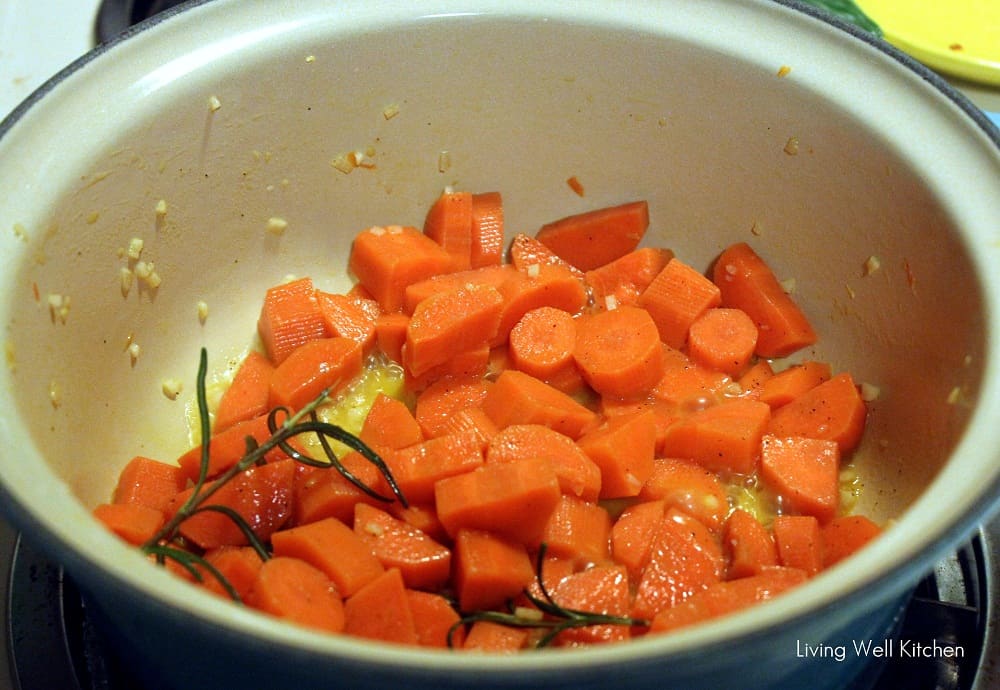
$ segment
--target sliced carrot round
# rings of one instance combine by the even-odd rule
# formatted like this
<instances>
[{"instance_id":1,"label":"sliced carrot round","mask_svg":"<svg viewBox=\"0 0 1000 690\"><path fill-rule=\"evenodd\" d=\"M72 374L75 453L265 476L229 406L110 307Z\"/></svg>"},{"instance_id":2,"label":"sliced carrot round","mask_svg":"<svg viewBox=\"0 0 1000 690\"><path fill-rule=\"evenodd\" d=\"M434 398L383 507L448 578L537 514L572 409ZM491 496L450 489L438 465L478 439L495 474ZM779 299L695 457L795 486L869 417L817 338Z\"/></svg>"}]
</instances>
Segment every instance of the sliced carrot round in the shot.
<instances>
[{"instance_id":1,"label":"sliced carrot round","mask_svg":"<svg viewBox=\"0 0 1000 690\"><path fill-rule=\"evenodd\" d=\"M579 320L574 357L588 383L600 394L621 398L635 398L646 394L658 383L664 372L663 350L656 324L645 310L628 305Z\"/></svg>"},{"instance_id":2,"label":"sliced carrot round","mask_svg":"<svg viewBox=\"0 0 1000 690\"><path fill-rule=\"evenodd\" d=\"M757 326L747 314L740 309L719 307L706 310L691 324L688 334L688 350L691 358L703 365L722 371L733 376L738 375L748 366L756 348L758 333Z\"/></svg>"},{"instance_id":3,"label":"sliced carrot round","mask_svg":"<svg viewBox=\"0 0 1000 690\"><path fill-rule=\"evenodd\" d=\"M576 339L576 328L573 316L568 312L552 307L540 307L525 314L512 330L509 337L509 354L514 365L518 369L530 375L543 380L548 380L565 370L574 366L573 351Z\"/></svg>"}]
</instances>

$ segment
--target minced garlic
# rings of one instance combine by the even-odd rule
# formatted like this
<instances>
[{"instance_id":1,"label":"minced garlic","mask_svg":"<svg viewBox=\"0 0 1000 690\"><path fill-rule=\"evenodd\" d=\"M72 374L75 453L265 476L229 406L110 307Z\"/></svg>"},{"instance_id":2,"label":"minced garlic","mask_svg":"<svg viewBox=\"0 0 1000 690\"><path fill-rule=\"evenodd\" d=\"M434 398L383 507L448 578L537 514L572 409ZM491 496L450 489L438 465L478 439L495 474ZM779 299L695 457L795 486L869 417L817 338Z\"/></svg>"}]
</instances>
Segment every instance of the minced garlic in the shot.
<instances>
[{"instance_id":1,"label":"minced garlic","mask_svg":"<svg viewBox=\"0 0 1000 690\"><path fill-rule=\"evenodd\" d=\"M207 318L209 312L208 303L202 300L197 302L196 307L199 322L204 324Z\"/></svg>"},{"instance_id":2,"label":"minced garlic","mask_svg":"<svg viewBox=\"0 0 1000 690\"><path fill-rule=\"evenodd\" d=\"M132 260L138 260L140 257L144 246L144 242L141 238L133 237L130 241L126 253L127 257Z\"/></svg>"},{"instance_id":3,"label":"minced garlic","mask_svg":"<svg viewBox=\"0 0 1000 690\"><path fill-rule=\"evenodd\" d=\"M278 217L272 217L268 219L266 226L268 233L275 235L282 235L287 228L288 224L285 219Z\"/></svg>"},{"instance_id":4,"label":"minced garlic","mask_svg":"<svg viewBox=\"0 0 1000 690\"><path fill-rule=\"evenodd\" d=\"M872 255L865 261L864 268L864 273L866 276L871 275L880 269L881 263L877 256Z\"/></svg>"},{"instance_id":5,"label":"minced garlic","mask_svg":"<svg viewBox=\"0 0 1000 690\"><path fill-rule=\"evenodd\" d=\"M796 155L799 151L800 144L798 138L792 135L787 141L783 149L786 154L792 156Z\"/></svg>"},{"instance_id":6,"label":"minced garlic","mask_svg":"<svg viewBox=\"0 0 1000 690\"><path fill-rule=\"evenodd\" d=\"M70 297L60 294L50 293L47 297L47 302L50 312L50 316L53 322L58 321L65 324L67 320L71 302Z\"/></svg>"},{"instance_id":7,"label":"minced garlic","mask_svg":"<svg viewBox=\"0 0 1000 690\"><path fill-rule=\"evenodd\" d=\"M129 267L121 267L119 273L120 285L120 289L123 297L127 297L134 283L134 273Z\"/></svg>"},{"instance_id":8,"label":"minced garlic","mask_svg":"<svg viewBox=\"0 0 1000 690\"><path fill-rule=\"evenodd\" d=\"M209 111L214 113L219 110L222 106L220 99L217 96L213 95L209 97L208 102L207 101Z\"/></svg>"},{"instance_id":9,"label":"minced garlic","mask_svg":"<svg viewBox=\"0 0 1000 690\"><path fill-rule=\"evenodd\" d=\"M171 400L176 400L183 388L183 385L181 381L175 378L165 378L161 383L161 388L164 395Z\"/></svg>"},{"instance_id":10,"label":"minced garlic","mask_svg":"<svg viewBox=\"0 0 1000 690\"><path fill-rule=\"evenodd\" d=\"M132 365L135 365L141 353L141 349L137 342L132 341L128 344L127 349L130 359Z\"/></svg>"}]
</instances>

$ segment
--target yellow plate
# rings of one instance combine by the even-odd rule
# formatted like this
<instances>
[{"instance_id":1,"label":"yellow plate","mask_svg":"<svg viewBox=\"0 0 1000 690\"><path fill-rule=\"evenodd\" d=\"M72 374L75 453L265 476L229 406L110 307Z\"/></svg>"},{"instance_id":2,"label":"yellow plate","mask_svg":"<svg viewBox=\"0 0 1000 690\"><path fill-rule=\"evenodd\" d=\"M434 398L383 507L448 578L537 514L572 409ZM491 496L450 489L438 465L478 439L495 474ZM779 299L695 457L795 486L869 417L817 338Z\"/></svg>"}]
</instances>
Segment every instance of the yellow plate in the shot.
<instances>
[{"instance_id":1,"label":"yellow plate","mask_svg":"<svg viewBox=\"0 0 1000 690\"><path fill-rule=\"evenodd\" d=\"M887 41L933 69L969 80L1000 86L1000 0L857 0L857 4L881 27Z\"/></svg>"}]
</instances>

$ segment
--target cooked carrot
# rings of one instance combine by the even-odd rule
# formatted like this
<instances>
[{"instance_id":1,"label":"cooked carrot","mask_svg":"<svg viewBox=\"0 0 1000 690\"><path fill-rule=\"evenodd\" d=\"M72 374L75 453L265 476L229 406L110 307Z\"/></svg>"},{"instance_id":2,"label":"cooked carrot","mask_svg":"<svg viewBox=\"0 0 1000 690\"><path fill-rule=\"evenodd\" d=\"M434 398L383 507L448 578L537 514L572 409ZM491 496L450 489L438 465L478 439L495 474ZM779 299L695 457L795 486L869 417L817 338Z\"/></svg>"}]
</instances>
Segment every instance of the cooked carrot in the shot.
<instances>
[{"instance_id":1,"label":"cooked carrot","mask_svg":"<svg viewBox=\"0 0 1000 690\"><path fill-rule=\"evenodd\" d=\"M272 435L268 427L267 413L246 421L239 422L217 434L213 434L210 439L208 470L207 477L212 478L223 472L241 459L246 454L246 438L253 438L259 445ZM198 478L202 451L201 443L191 448L180 456L177 462L185 477L193 481ZM269 461L285 455L278 449L269 454Z\"/></svg>"},{"instance_id":2,"label":"cooked carrot","mask_svg":"<svg viewBox=\"0 0 1000 690\"><path fill-rule=\"evenodd\" d=\"M486 463L492 463L534 459L541 462L548 462L556 474L562 493L592 502L598 501L601 485L601 470L574 441L567 436L541 424L513 424L497 432L488 445L486 451Z\"/></svg>"},{"instance_id":3,"label":"cooked carrot","mask_svg":"<svg viewBox=\"0 0 1000 690\"><path fill-rule=\"evenodd\" d=\"M609 263L586 272L585 279L590 288L594 307L598 309L612 309L618 306L630 305L635 303L640 295L673 257L673 252L666 249L644 247L633 251Z\"/></svg>"},{"instance_id":4,"label":"cooked carrot","mask_svg":"<svg viewBox=\"0 0 1000 690\"><path fill-rule=\"evenodd\" d=\"M467 270L471 267L470 260L471 253L473 217L472 210L472 193L467 191L445 191L432 204L425 218L423 232L442 247L452 258L451 271Z\"/></svg>"},{"instance_id":5,"label":"cooked carrot","mask_svg":"<svg viewBox=\"0 0 1000 690\"><path fill-rule=\"evenodd\" d=\"M520 592L534 577L533 565L523 544L506 539L491 532L463 528L455 534L454 558L455 562L454 583L460 609L465 612L484 610L500 606Z\"/></svg>"},{"instance_id":6,"label":"cooked carrot","mask_svg":"<svg viewBox=\"0 0 1000 690\"><path fill-rule=\"evenodd\" d=\"M187 478L180 467L161 462L144 456L135 456L128 462L119 475L112 502L122 504L136 504L162 511L166 509L176 494L186 486Z\"/></svg>"},{"instance_id":7,"label":"cooked carrot","mask_svg":"<svg viewBox=\"0 0 1000 690\"><path fill-rule=\"evenodd\" d=\"M585 380L601 395L630 399L644 397L661 379L665 370L663 350L656 324L646 310L630 306L623 306L613 310L600 312L580 319L577 324L575 345L573 356Z\"/></svg>"},{"instance_id":8,"label":"cooked carrot","mask_svg":"<svg viewBox=\"0 0 1000 690\"><path fill-rule=\"evenodd\" d=\"M549 463L530 460L521 460L512 462L487 464L469 472L439 480L433 487L438 516L449 535L455 536L462 528L488 530L495 534L528 546L537 546L547 524L560 499L559 483Z\"/></svg>"},{"instance_id":9,"label":"cooked carrot","mask_svg":"<svg viewBox=\"0 0 1000 690\"><path fill-rule=\"evenodd\" d=\"M137 503L103 503L96 506L92 511L94 516L112 532L129 543L137 546L146 543L155 536L157 532L165 523L164 511Z\"/></svg>"},{"instance_id":10,"label":"cooked carrot","mask_svg":"<svg viewBox=\"0 0 1000 690\"><path fill-rule=\"evenodd\" d=\"M439 594L411 589L407 589L406 596L413 619L418 645L436 648L448 648L448 631L460 621L459 616L449 600ZM455 648L461 648L464 643L464 631L459 626L452 635L452 642Z\"/></svg>"},{"instance_id":11,"label":"cooked carrot","mask_svg":"<svg viewBox=\"0 0 1000 690\"><path fill-rule=\"evenodd\" d=\"M357 342L365 354L369 353L376 343L375 325L378 314L364 309L358 300L344 294L331 293L317 290L317 297L328 335L348 338ZM379 311L376 303L372 301L376 306L375 312Z\"/></svg>"},{"instance_id":12,"label":"cooked carrot","mask_svg":"<svg viewBox=\"0 0 1000 690\"><path fill-rule=\"evenodd\" d=\"M328 518L276 532L271 537L274 555L295 557L305 561L322 571L333 581L341 595L348 597L382 574L385 570L366 542L354 533L351 527L334 518Z\"/></svg>"},{"instance_id":13,"label":"cooked carrot","mask_svg":"<svg viewBox=\"0 0 1000 690\"><path fill-rule=\"evenodd\" d=\"M316 339L297 348L280 364L276 367L270 379L269 402L270 407L282 406L294 411L303 407L326 389L330 389L331 394L343 389L361 372L363 361L362 347L354 340L342 337Z\"/></svg>"},{"instance_id":14,"label":"cooked carrot","mask_svg":"<svg viewBox=\"0 0 1000 690\"><path fill-rule=\"evenodd\" d=\"M757 324L759 331L756 353L765 358L783 357L816 342L817 336L804 314L782 287L770 268L756 252L746 243L737 243L729 247L718 257L713 268L713 280L721 291L723 306L740 308Z\"/></svg>"},{"instance_id":15,"label":"cooked carrot","mask_svg":"<svg viewBox=\"0 0 1000 690\"><path fill-rule=\"evenodd\" d=\"M714 531L718 531L722 526L729 509L728 501L725 488L717 475L698 464L684 459L656 457L653 461L652 473L643 485L639 495L640 500L663 500L666 506L680 509L698 519L704 524Z\"/></svg>"},{"instance_id":16,"label":"cooked carrot","mask_svg":"<svg viewBox=\"0 0 1000 690\"><path fill-rule=\"evenodd\" d=\"M665 502L661 500L652 500L633 504L624 509L612 525L610 546L613 560L625 566L631 578L637 582L650 557L654 540L664 519L665 511Z\"/></svg>"},{"instance_id":17,"label":"cooked carrot","mask_svg":"<svg viewBox=\"0 0 1000 690\"><path fill-rule=\"evenodd\" d=\"M761 482L780 498L784 510L794 513L812 515L822 523L826 523L836 515L839 505L839 484L840 454L838 445L834 441L801 437L778 437L765 434L762 440L760 474Z\"/></svg>"},{"instance_id":18,"label":"cooked carrot","mask_svg":"<svg viewBox=\"0 0 1000 690\"><path fill-rule=\"evenodd\" d=\"M529 630L522 628L515 628L485 620L473 622L466 635L462 649L480 653L505 654L512 654L524 648L529 636Z\"/></svg>"},{"instance_id":19,"label":"cooked carrot","mask_svg":"<svg viewBox=\"0 0 1000 690\"><path fill-rule=\"evenodd\" d=\"M866 406L852 377L847 373L841 373L811 389L794 400L775 410L768 425L767 432L779 437L798 436L835 441L843 454L859 445L865 427L867 411Z\"/></svg>"},{"instance_id":20,"label":"cooked carrot","mask_svg":"<svg viewBox=\"0 0 1000 690\"><path fill-rule=\"evenodd\" d=\"M328 337L325 323L312 280L307 277L270 287L266 292L258 322L258 331L268 356L275 365L280 364L295 349L311 340Z\"/></svg>"},{"instance_id":21,"label":"cooked carrot","mask_svg":"<svg viewBox=\"0 0 1000 690\"><path fill-rule=\"evenodd\" d=\"M385 227L377 226L364 230L355 237L349 261L349 268L385 312L397 311L402 307L405 288L412 283L451 270L453 260L446 250L414 227L394 225Z\"/></svg>"},{"instance_id":22,"label":"cooked carrot","mask_svg":"<svg viewBox=\"0 0 1000 690\"><path fill-rule=\"evenodd\" d=\"M510 332L508 350L512 365L519 370L542 380L547 380L575 366L573 355L576 338L576 325L572 314L563 310L551 307L540 307L526 313L517 323Z\"/></svg>"},{"instance_id":23,"label":"cooked carrot","mask_svg":"<svg viewBox=\"0 0 1000 690\"><path fill-rule=\"evenodd\" d=\"M824 568L823 542L819 523L815 517L802 515L779 515L772 521L772 531L780 565L801 569L811 577Z\"/></svg>"},{"instance_id":24,"label":"cooked carrot","mask_svg":"<svg viewBox=\"0 0 1000 690\"><path fill-rule=\"evenodd\" d=\"M597 415L568 395L531 376L515 370L505 370L496 380L483 399L482 406L487 415L501 428L514 424L543 424L574 439L578 438L596 423Z\"/></svg>"},{"instance_id":25,"label":"cooked carrot","mask_svg":"<svg viewBox=\"0 0 1000 690\"><path fill-rule=\"evenodd\" d=\"M565 608L622 617L628 615L631 600L628 575L625 568L617 565L597 565L571 575L559 582L552 592L553 600ZM626 641L631 637L629 626L604 624L566 630L558 635L555 644L562 646L583 645Z\"/></svg>"},{"instance_id":26,"label":"cooked carrot","mask_svg":"<svg viewBox=\"0 0 1000 690\"><path fill-rule=\"evenodd\" d=\"M678 420L668 428L663 445L663 454L670 457L687 458L715 472L722 473L751 474L756 468L760 452L760 443L771 416L770 407L758 401L743 399L735 399L708 407Z\"/></svg>"},{"instance_id":27,"label":"cooked carrot","mask_svg":"<svg viewBox=\"0 0 1000 690\"><path fill-rule=\"evenodd\" d=\"M379 392L374 399L360 431L359 438L368 445L396 449L406 447L425 440L423 433L411 410L401 401Z\"/></svg>"},{"instance_id":28,"label":"cooked carrot","mask_svg":"<svg viewBox=\"0 0 1000 690\"><path fill-rule=\"evenodd\" d=\"M480 377L445 377L427 387L418 398L415 407L415 417L426 438L432 438L442 434L448 420L456 413L464 409L482 406L491 385Z\"/></svg>"},{"instance_id":29,"label":"cooked carrot","mask_svg":"<svg viewBox=\"0 0 1000 690\"><path fill-rule=\"evenodd\" d=\"M553 265L566 269L578 280L584 281L585 273L558 256L550 249L535 238L520 232L515 236L511 242L509 253L511 263L517 270L526 272L530 270L534 272L534 266Z\"/></svg>"},{"instance_id":30,"label":"cooked carrot","mask_svg":"<svg viewBox=\"0 0 1000 690\"><path fill-rule=\"evenodd\" d=\"M249 592L258 576L261 567L263 563L260 556L254 548L248 546L242 547L233 547L227 546L210 550L204 554L205 560L223 576L236 592L242 601L246 601ZM213 574L205 572L201 584L207 589L225 598L231 595Z\"/></svg>"},{"instance_id":31,"label":"cooked carrot","mask_svg":"<svg viewBox=\"0 0 1000 690\"><path fill-rule=\"evenodd\" d=\"M644 400L634 401L625 401L615 398L601 398L599 408L600 412L606 417L611 417L647 411L653 415L656 440L656 455L662 455L661 450L666 431L669 427L680 415L676 405L652 396Z\"/></svg>"},{"instance_id":32,"label":"cooked carrot","mask_svg":"<svg viewBox=\"0 0 1000 690\"><path fill-rule=\"evenodd\" d=\"M758 399L768 404L774 409L786 404L820 384L830 379L832 375L830 365L826 363L814 361L807 361L792 366L767 379L760 387Z\"/></svg>"},{"instance_id":33,"label":"cooked carrot","mask_svg":"<svg viewBox=\"0 0 1000 690\"><path fill-rule=\"evenodd\" d=\"M263 564L247 596L247 602L251 607L300 625L335 633L343 632L345 620L344 604L335 586L325 574L308 563L297 558L273 557Z\"/></svg>"},{"instance_id":34,"label":"cooked carrot","mask_svg":"<svg viewBox=\"0 0 1000 690\"><path fill-rule=\"evenodd\" d=\"M664 345L664 375L651 392L654 398L674 406L681 414L697 410L719 401L732 380L723 373L708 368L694 362L680 350Z\"/></svg>"},{"instance_id":35,"label":"cooked carrot","mask_svg":"<svg viewBox=\"0 0 1000 690\"><path fill-rule=\"evenodd\" d=\"M503 298L503 310L498 330L491 344L495 346L506 343L511 330L524 315L530 311L545 306L557 308L572 314L578 314L587 303L587 296L583 282L568 269L560 265L541 264L528 267L525 271L514 271L498 288Z\"/></svg>"},{"instance_id":36,"label":"cooked carrot","mask_svg":"<svg viewBox=\"0 0 1000 690\"><path fill-rule=\"evenodd\" d=\"M728 580L761 574L766 568L778 565L777 553L773 538L766 528L753 516L743 509L736 509L727 518L722 535L723 545L728 564L727 573Z\"/></svg>"},{"instance_id":37,"label":"cooked carrot","mask_svg":"<svg viewBox=\"0 0 1000 690\"><path fill-rule=\"evenodd\" d=\"M463 474L482 466L484 461L482 445L478 437L472 433L444 434L392 452L383 458L390 470L400 490L407 499L416 503L426 503L433 500L437 483L450 477ZM386 486L384 493L389 492Z\"/></svg>"},{"instance_id":38,"label":"cooked carrot","mask_svg":"<svg viewBox=\"0 0 1000 690\"><path fill-rule=\"evenodd\" d=\"M352 636L398 644L417 645L418 639L414 617L409 605L410 600L400 571L395 568L389 568L349 597L344 600L345 625L344 632Z\"/></svg>"},{"instance_id":39,"label":"cooked carrot","mask_svg":"<svg viewBox=\"0 0 1000 690\"><path fill-rule=\"evenodd\" d=\"M418 395L439 379L446 378L482 378L486 376L490 368L491 349L487 343L483 343L473 349L460 352L446 361L429 368L419 375L414 375L409 369L404 370L404 379L407 390Z\"/></svg>"},{"instance_id":40,"label":"cooked carrot","mask_svg":"<svg viewBox=\"0 0 1000 690\"><path fill-rule=\"evenodd\" d=\"M355 505L360 502L383 505L381 501L369 495L332 468L299 474L296 479L293 507L293 520L295 524L305 524L332 517L349 524L353 518ZM353 450L340 458L340 463L366 486L380 490L382 478L377 468L359 453ZM374 448L383 457L388 457L389 449Z\"/></svg>"},{"instance_id":41,"label":"cooked carrot","mask_svg":"<svg viewBox=\"0 0 1000 690\"><path fill-rule=\"evenodd\" d=\"M642 239L648 227L649 221L648 204L644 201L637 201L617 206L599 209L566 217L542 226L535 237L557 255L582 271L592 270L617 259L634 250Z\"/></svg>"},{"instance_id":42,"label":"cooked carrot","mask_svg":"<svg viewBox=\"0 0 1000 690\"><path fill-rule=\"evenodd\" d=\"M654 415L647 410L633 414L615 416L607 419L599 426L580 437L577 442L582 451L600 468L601 476L600 498L620 498L636 496L652 474L656 442Z\"/></svg>"},{"instance_id":43,"label":"cooked carrot","mask_svg":"<svg viewBox=\"0 0 1000 690\"><path fill-rule=\"evenodd\" d=\"M652 544L649 558L637 586L632 615L649 621L661 610L678 604L690 596L720 581L724 563L720 542L709 530L694 519L674 509L670 509L661 523Z\"/></svg>"},{"instance_id":44,"label":"cooked carrot","mask_svg":"<svg viewBox=\"0 0 1000 690\"><path fill-rule=\"evenodd\" d=\"M407 587L416 589L435 590L443 587L447 581L450 573L451 553L448 548L436 542L423 532L379 509L360 502L355 508L353 527L356 534L367 543L376 557L386 569L394 568L399 570Z\"/></svg>"},{"instance_id":45,"label":"cooked carrot","mask_svg":"<svg viewBox=\"0 0 1000 690\"><path fill-rule=\"evenodd\" d=\"M821 538L823 543L824 567L829 567L854 554L882 533L882 528L870 519L861 515L850 515L835 518L821 528Z\"/></svg>"},{"instance_id":46,"label":"cooked carrot","mask_svg":"<svg viewBox=\"0 0 1000 690\"><path fill-rule=\"evenodd\" d=\"M235 423L252 419L268 412L270 381L274 366L268 358L256 350L251 350L241 362L231 383L221 397L214 416L213 433L218 433L230 427Z\"/></svg>"},{"instance_id":47,"label":"cooked carrot","mask_svg":"<svg viewBox=\"0 0 1000 690\"><path fill-rule=\"evenodd\" d=\"M403 311L407 314L412 314L418 304L428 298L443 292L448 292L471 285L486 286L497 288L518 272L514 265L504 264L435 275L407 286L404 293Z\"/></svg>"},{"instance_id":48,"label":"cooked carrot","mask_svg":"<svg viewBox=\"0 0 1000 690\"><path fill-rule=\"evenodd\" d=\"M435 506L431 503L425 504L411 504L405 507L397 502L388 505L388 511L394 516L414 528L419 530L437 542L443 544L450 543L450 539L440 522Z\"/></svg>"},{"instance_id":49,"label":"cooked carrot","mask_svg":"<svg viewBox=\"0 0 1000 690\"><path fill-rule=\"evenodd\" d=\"M653 619L650 633L661 633L696 624L738 611L770 599L803 583L807 578L803 571L791 568L772 567L759 574L730 581L716 583L690 597L676 606L664 609Z\"/></svg>"},{"instance_id":50,"label":"cooked carrot","mask_svg":"<svg viewBox=\"0 0 1000 690\"><path fill-rule=\"evenodd\" d=\"M499 432L498 428L481 407L469 407L457 411L444 420L440 431L444 434L465 434L470 433L480 440L484 453L493 439Z\"/></svg>"},{"instance_id":51,"label":"cooked carrot","mask_svg":"<svg viewBox=\"0 0 1000 690\"><path fill-rule=\"evenodd\" d=\"M765 359L758 359L740 376L737 382L739 383L741 394L745 397L756 399L760 399L760 393L765 382L769 380L774 374L774 370L770 362Z\"/></svg>"},{"instance_id":52,"label":"cooked carrot","mask_svg":"<svg viewBox=\"0 0 1000 690\"><path fill-rule=\"evenodd\" d=\"M720 289L701 273L675 257L671 259L638 298L636 304L649 312L657 326L662 342L678 350L685 345L691 324L706 310L720 306L721 296Z\"/></svg>"},{"instance_id":53,"label":"cooked carrot","mask_svg":"<svg viewBox=\"0 0 1000 690\"><path fill-rule=\"evenodd\" d=\"M379 349L391 360L398 363L402 360L401 352L406 336L406 330L409 324L409 315L399 312L381 314L375 321L375 328L376 342Z\"/></svg>"},{"instance_id":54,"label":"cooked carrot","mask_svg":"<svg viewBox=\"0 0 1000 690\"><path fill-rule=\"evenodd\" d=\"M288 458L253 467L237 475L212 495L204 505L218 505L226 507L239 514L259 539L266 541L290 519L292 512L292 496L294 488L295 462ZM211 510L206 510L190 516L180 525L180 534L203 549L230 545L239 546L249 544L246 536L228 516ZM188 488L177 495L168 512L172 516L189 497L194 488Z\"/></svg>"},{"instance_id":55,"label":"cooked carrot","mask_svg":"<svg viewBox=\"0 0 1000 690\"><path fill-rule=\"evenodd\" d=\"M500 264L503 256L505 229L502 196L498 191L472 194L472 228L470 252L470 264L474 268Z\"/></svg>"},{"instance_id":56,"label":"cooked carrot","mask_svg":"<svg viewBox=\"0 0 1000 690\"><path fill-rule=\"evenodd\" d=\"M753 356L758 336L757 326L742 310L725 307L719 307L706 310L691 324L688 334L688 352L692 359L706 366L726 373L735 377L744 371L750 363Z\"/></svg>"},{"instance_id":57,"label":"cooked carrot","mask_svg":"<svg viewBox=\"0 0 1000 690\"><path fill-rule=\"evenodd\" d=\"M563 494L560 498L545 527L542 539L552 555L571 559L582 567L607 561L610 555L609 546L611 523L609 514L601 505Z\"/></svg>"}]
</instances>

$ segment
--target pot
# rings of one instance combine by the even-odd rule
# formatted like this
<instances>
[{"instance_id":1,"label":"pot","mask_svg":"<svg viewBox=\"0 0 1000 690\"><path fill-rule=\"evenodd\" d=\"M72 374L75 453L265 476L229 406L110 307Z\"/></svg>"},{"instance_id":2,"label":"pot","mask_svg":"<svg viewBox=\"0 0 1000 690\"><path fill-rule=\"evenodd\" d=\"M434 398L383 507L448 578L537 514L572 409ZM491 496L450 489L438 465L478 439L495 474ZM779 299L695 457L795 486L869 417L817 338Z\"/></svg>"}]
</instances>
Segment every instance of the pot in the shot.
<instances>
[{"instance_id":1,"label":"pot","mask_svg":"<svg viewBox=\"0 0 1000 690\"><path fill-rule=\"evenodd\" d=\"M933 74L867 34L790 1L718 0L611 3L587 0L375 2L213 0L168 11L73 64L22 104L0 127L0 310L7 364L0 369L0 489L4 513L29 539L62 564L153 687L331 688L434 687L842 687L867 660L849 645L888 636L909 588L995 508L1000 492L1000 273L1000 134L980 113ZM635 198L648 199L653 220L647 239L704 268L733 241L750 241L785 280L820 334L820 344L804 354L850 372L880 393L871 403L866 438L854 461L865 484L856 510L890 526L881 539L804 586L752 610L677 633L615 646L501 657L399 648L310 632L223 602L171 576L105 531L89 511L108 498L120 469L133 454L172 459L186 449L198 349L207 347L216 372L251 345L262 292L288 274L309 275L325 290L347 289L346 259L352 235L371 224L421 224L426 208L445 186L503 192L509 232L531 232L550 219ZM122 250L136 236L163 282L156 288L121 285ZM845 660L806 651L841 644L849 650ZM168 378L184 385L176 400L162 393ZM267 231L271 217L287 221L283 235ZM365 166L343 165L356 150L365 153ZM572 175L585 186L581 197L566 185ZM200 300L210 309L202 323L195 309Z\"/></svg>"}]
</instances>

